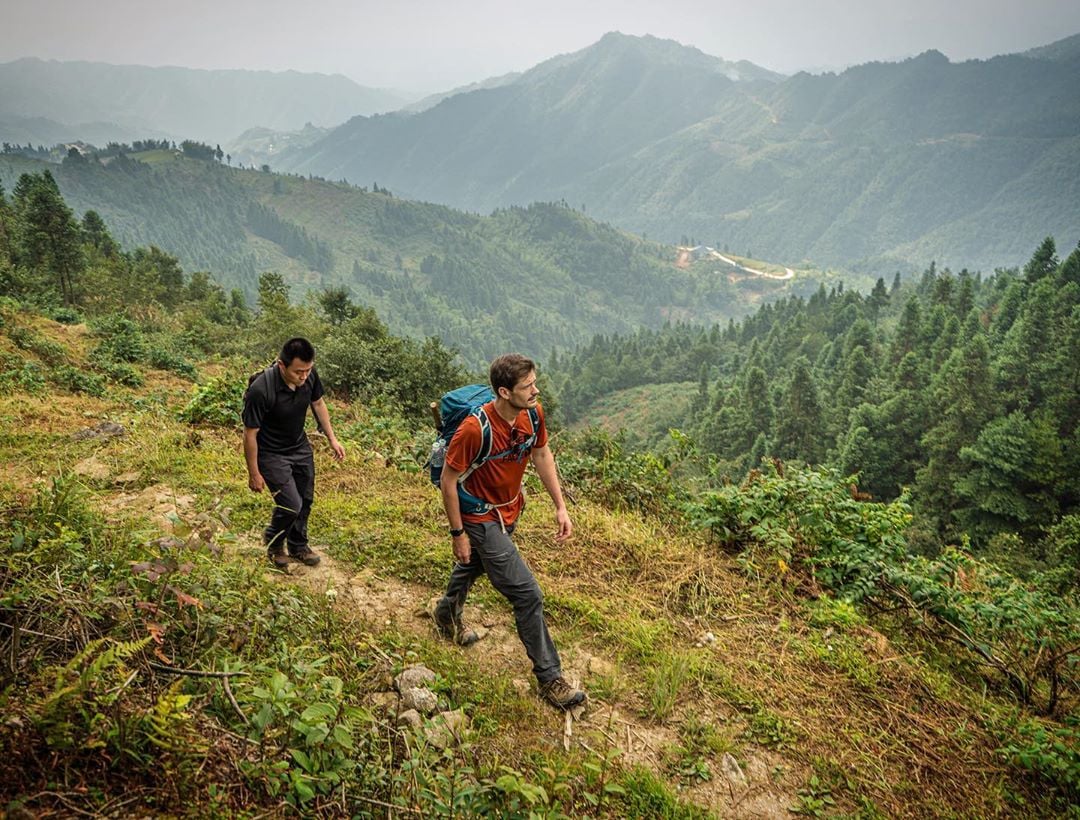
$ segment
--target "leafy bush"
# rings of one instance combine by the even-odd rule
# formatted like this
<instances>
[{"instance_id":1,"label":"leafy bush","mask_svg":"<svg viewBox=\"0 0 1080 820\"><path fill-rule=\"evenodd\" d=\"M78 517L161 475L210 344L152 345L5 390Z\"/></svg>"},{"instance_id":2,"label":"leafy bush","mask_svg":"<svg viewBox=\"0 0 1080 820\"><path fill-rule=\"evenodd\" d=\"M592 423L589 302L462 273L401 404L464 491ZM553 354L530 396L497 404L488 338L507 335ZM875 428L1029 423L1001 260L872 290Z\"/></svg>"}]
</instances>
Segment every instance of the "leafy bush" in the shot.
<instances>
[{"instance_id":1,"label":"leafy bush","mask_svg":"<svg viewBox=\"0 0 1080 820\"><path fill-rule=\"evenodd\" d=\"M907 554L904 538L910 515L905 497L886 505L861 500L852 483L835 472L802 470L773 464L762 472L754 471L742 486L731 486L706 494L687 508L692 521L711 532L721 543L739 552L745 566L759 572L772 565L781 576L792 569L805 571L811 578L849 602L872 601L912 613L915 626L932 625L938 637L965 647L980 666L997 671L1001 681L1025 704L1035 705L1050 715L1056 710L1062 689L1075 683L1077 654L1080 650L1080 614L1074 598L1021 582L1006 572L959 549L950 547L935 559Z\"/></svg>"},{"instance_id":2,"label":"leafy bush","mask_svg":"<svg viewBox=\"0 0 1080 820\"><path fill-rule=\"evenodd\" d=\"M824 585L852 601L860 601L876 590L889 568L906 555L904 530L911 517L906 497L888 504L871 504L856 499L852 481L831 470L782 469L779 463L766 462L763 472L755 469L741 486L730 485L703 495L686 508L692 523L711 532L725 546L743 553L744 563L758 570L764 569L759 559L763 556L783 574L790 567L803 568Z\"/></svg>"},{"instance_id":3,"label":"leafy bush","mask_svg":"<svg viewBox=\"0 0 1080 820\"><path fill-rule=\"evenodd\" d=\"M129 363L120 361L102 360L97 363L97 369L111 382L131 387L138 387L144 384L144 379L140 371Z\"/></svg>"},{"instance_id":4,"label":"leafy bush","mask_svg":"<svg viewBox=\"0 0 1080 820\"><path fill-rule=\"evenodd\" d=\"M60 307L53 310L50 315L53 320L62 324L79 324L83 322L84 318L76 309L69 307Z\"/></svg>"},{"instance_id":5,"label":"leafy bush","mask_svg":"<svg viewBox=\"0 0 1080 820\"><path fill-rule=\"evenodd\" d=\"M168 371L193 380L198 376L195 366L181 355L160 346L151 346L148 350L145 357L146 364L157 369Z\"/></svg>"},{"instance_id":6,"label":"leafy bush","mask_svg":"<svg viewBox=\"0 0 1080 820\"><path fill-rule=\"evenodd\" d=\"M45 391L46 383L46 371L35 362L23 361L20 367L12 367L0 373L0 388L7 390L19 390L31 394L39 394Z\"/></svg>"},{"instance_id":7,"label":"leafy bush","mask_svg":"<svg viewBox=\"0 0 1080 820\"><path fill-rule=\"evenodd\" d=\"M203 385L197 386L192 397L180 414L181 420L194 424L206 424L225 427L235 427L239 425L243 407L243 397L246 386L245 377L226 375L213 378Z\"/></svg>"},{"instance_id":8,"label":"leafy bush","mask_svg":"<svg viewBox=\"0 0 1080 820\"><path fill-rule=\"evenodd\" d=\"M89 372L72 366L65 365L51 370L51 380L60 387L74 393L84 393L99 398L104 397L106 392L106 386L104 377L98 374Z\"/></svg>"},{"instance_id":9,"label":"leafy bush","mask_svg":"<svg viewBox=\"0 0 1080 820\"><path fill-rule=\"evenodd\" d=\"M1080 716L1072 715L1065 720L1064 725L1053 726L1031 718L1017 721L1006 737L1007 743L998 751L1007 761L1042 778L1058 791L1060 795L1074 805L1080 800Z\"/></svg>"},{"instance_id":10,"label":"leafy bush","mask_svg":"<svg viewBox=\"0 0 1080 820\"><path fill-rule=\"evenodd\" d=\"M340 391L361 402L368 403L384 398L403 415L421 417L427 414L430 402L437 400L442 393L469 381L468 375L456 361L457 353L447 348L436 338L429 338L423 342L387 335L384 328L372 324L372 316L363 313L335 330L322 346L317 363L321 377L328 387Z\"/></svg>"},{"instance_id":11,"label":"leafy bush","mask_svg":"<svg viewBox=\"0 0 1080 820\"><path fill-rule=\"evenodd\" d=\"M96 349L94 355L110 361L132 363L142 361L147 353L147 345L141 329L133 320L115 313L94 323L94 330L102 340Z\"/></svg>"},{"instance_id":12,"label":"leafy bush","mask_svg":"<svg viewBox=\"0 0 1080 820\"><path fill-rule=\"evenodd\" d=\"M651 453L626 452L623 439L598 428L591 428L561 443L559 459L560 471L569 487L613 509L638 511L655 515L663 515L674 511L686 492L673 476L673 465L668 459Z\"/></svg>"}]
</instances>

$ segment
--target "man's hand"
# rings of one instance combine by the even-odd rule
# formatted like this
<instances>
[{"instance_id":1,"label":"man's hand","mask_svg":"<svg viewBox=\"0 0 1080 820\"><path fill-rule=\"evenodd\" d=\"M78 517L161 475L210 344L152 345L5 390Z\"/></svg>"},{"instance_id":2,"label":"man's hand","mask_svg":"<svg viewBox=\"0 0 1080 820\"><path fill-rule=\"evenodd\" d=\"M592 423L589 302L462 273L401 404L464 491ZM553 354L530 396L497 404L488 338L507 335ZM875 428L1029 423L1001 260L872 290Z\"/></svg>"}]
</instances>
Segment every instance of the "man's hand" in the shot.
<instances>
[{"instance_id":1,"label":"man's hand","mask_svg":"<svg viewBox=\"0 0 1080 820\"><path fill-rule=\"evenodd\" d=\"M345 457L345 450L336 437L329 437L329 441L335 460L339 461L343 461Z\"/></svg>"},{"instance_id":2,"label":"man's hand","mask_svg":"<svg viewBox=\"0 0 1080 820\"><path fill-rule=\"evenodd\" d=\"M573 526L567 510L564 507L556 510L557 533L555 539L556 543L563 543L571 539Z\"/></svg>"},{"instance_id":3,"label":"man's hand","mask_svg":"<svg viewBox=\"0 0 1080 820\"><path fill-rule=\"evenodd\" d=\"M453 537L453 554L458 563L463 564L469 564L471 556L471 546L467 532Z\"/></svg>"},{"instance_id":4,"label":"man's hand","mask_svg":"<svg viewBox=\"0 0 1080 820\"><path fill-rule=\"evenodd\" d=\"M252 491L257 493L262 491L265 487L265 481L261 473L257 472L249 474L249 487Z\"/></svg>"}]
</instances>

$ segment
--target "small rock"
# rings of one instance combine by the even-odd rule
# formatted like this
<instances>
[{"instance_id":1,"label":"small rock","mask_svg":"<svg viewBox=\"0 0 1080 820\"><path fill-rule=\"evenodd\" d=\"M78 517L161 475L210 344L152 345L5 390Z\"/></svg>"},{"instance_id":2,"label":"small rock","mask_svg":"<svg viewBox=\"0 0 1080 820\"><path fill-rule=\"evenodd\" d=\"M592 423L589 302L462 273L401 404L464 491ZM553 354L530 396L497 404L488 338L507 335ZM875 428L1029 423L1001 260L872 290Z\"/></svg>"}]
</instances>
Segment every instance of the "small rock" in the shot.
<instances>
[{"instance_id":1,"label":"small rock","mask_svg":"<svg viewBox=\"0 0 1080 820\"><path fill-rule=\"evenodd\" d=\"M743 789L748 785L746 777L736 759L729 753L725 753L720 760L720 766L721 772L725 778L734 788Z\"/></svg>"},{"instance_id":2,"label":"small rock","mask_svg":"<svg viewBox=\"0 0 1080 820\"><path fill-rule=\"evenodd\" d=\"M405 689L402 693L402 708L406 710L415 710L423 714L432 714L438 709L438 700L435 694L431 690L422 687Z\"/></svg>"},{"instance_id":3,"label":"small rock","mask_svg":"<svg viewBox=\"0 0 1080 820\"><path fill-rule=\"evenodd\" d=\"M460 710L441 712L433 719L425 731L428 740L435 746L444 750L458 741L461 732L467 727L467 716Z\"/></svg>"},{"instance_id":4,"label":"small rock","mask_svg":"<svg viewBox=\"0 0 1080 820\"><path fill-rule=\"evenodd\" d=\"M524 697L530 694L531 686L529 682L524 679L516 678L512 680L512 685L514 689L520 696Z\"/></svg>"},{"instance_id":5,"label":"small rock","mask_svg":"<svg viewBox=\"0 0 1080 820\"><path fill-rule=\"evenodd\" d=\"M398 715L396 724L403 727L407 726L411 728L420 728L423 722L420 714L415 710L406 710Z\"/></svg>"},{"instance_id":6,"label":"small rock","mask_svg":"<svg viewBox=\"0 0 1080 820\"><path fill-rule=\"evenodd\" d=\"M393 692L376 692L369 694L366 698L366 702L372 710L384 713L388 713L392 712L396 709L398 702L398 695Z\"/></svg>"},{"instance_id":7,"label":"small rock","mask_svg":"<svg viewBox=\"0 0 1080 820\"><path fill-rule=\"evenodd\" d=\"M96 456L91 456L76 464L72 469L75 474L87 478L95 480L104 480L109 478L110 472L108 466L97 459Z\"/></svg>"},{"instance_id":8,"label":"small rock","mask_svg":"<svg viewBox=\"0 0 1080 820\"><path fill-rule=\"evenodd\" d=\"M761 757L752 757L747 761L746 770L747 777L750 782L761 783L768 783L770 780L770 767Z\"/></svg>"},{"instance_id":9,"label":"small rock","mask_svg":"<svg viewBox=\"0 0 1080 820\"><path fill-rule=\"evenodd\" d=\"M85 428L72 434L73 440L83 440L97 438L107 438L118 437L126 435L126 430L120 425L114 422L107 421L99 424L91 428Z\"/></svg>"},{"instance_id":10,"label":"small rock","mask_svg":"<svg viewBox=\"0 0 1080 820\"><path fill-rule=\"evenodd\" d=\"M395 687L398 691L403 693L408 689L421 688L435 682L436 677L435 673L422 664L415 664L405 668L397 677L394 682Z\"/></svg>"}]
</instances>

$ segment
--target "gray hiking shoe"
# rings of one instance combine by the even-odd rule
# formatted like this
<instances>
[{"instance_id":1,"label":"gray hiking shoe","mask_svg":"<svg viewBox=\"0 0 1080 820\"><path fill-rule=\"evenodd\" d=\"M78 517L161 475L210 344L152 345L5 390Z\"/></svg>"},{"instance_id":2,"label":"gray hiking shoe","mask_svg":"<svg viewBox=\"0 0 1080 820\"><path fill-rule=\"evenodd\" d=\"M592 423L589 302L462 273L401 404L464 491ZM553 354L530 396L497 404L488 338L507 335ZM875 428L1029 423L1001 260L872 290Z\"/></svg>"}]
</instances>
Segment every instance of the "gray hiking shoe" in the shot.
<instances>
[{"instance_id":1,"label":"gray hiking shoe","mask_svg":"<svg viewBox=\"0 0 1080 820\"><path fill-rule=\"evenodd\" d=\"M310 549L310 547L305 546L300 548L290 549L289 556L292 559L300 562L307 566L312 567L319 564L321 559L320 556Z\"/></svg>"},{"instance_id":2,"label":"gray hiking shoe","mask_svg":"<svg viewBox=\"0 0 1080 820\"><path fill-rule=\"evenodd\" d=\"M451 610L447 607L436 606L433 615L433 619L437 630L441 637L463 647L471 646L479 640L478 634L471 628L466 626L460 617L455 618Z\"/></svg>"},{"instance_id":3,"label":"gray hiking shoe","mask_svg":"<svg viewBox=\"0 0 1080 820\"><path fill-rule=\"evenodd\" d=\"M557 708L566 710L578 705L586 700L586 693L582 690L573 687L561 676L539 685L539 694L546 701Z\"/></svg>"}]
</instances>

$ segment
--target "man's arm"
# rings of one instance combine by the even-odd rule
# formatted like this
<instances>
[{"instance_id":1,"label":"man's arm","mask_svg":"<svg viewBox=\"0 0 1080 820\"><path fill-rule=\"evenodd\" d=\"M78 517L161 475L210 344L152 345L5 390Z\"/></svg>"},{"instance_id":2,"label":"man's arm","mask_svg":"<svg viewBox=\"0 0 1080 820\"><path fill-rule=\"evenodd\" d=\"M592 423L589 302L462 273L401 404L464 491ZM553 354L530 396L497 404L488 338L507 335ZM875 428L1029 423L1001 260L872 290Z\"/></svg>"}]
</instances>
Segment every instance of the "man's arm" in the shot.
<instances>
[{"instance_id":1,"label":"man's arm","mask_svg":"<svg viewBox=\"0 0 1080 820\"><path fill-rule=\"evenodd\" d=\"M563 497L556 467L554 455L547 445L533 448L531 458L534 467L539 477L555 506L557 526L556 542L562 543L572 536L572 524Z\"/></svg>"},{"instance_id":2,"label":"man's arm","mask_svg":"<svg viewBox=\"0 0 1080 820\"><path fill-rule=\"evenodd\" d=\"M440 486L444 508L450 528L454 530L464 530L457 487L458 480L462 473L444 464L441 475ZM453 536L453 553L456 560L463 565L470 562L471 548L468 535L462 531L461 535Z\"/></svg>"},{"instance_id":3,"label":"man's arm","mask_svg":"<svg viewBox=\"0 0 1080 820\"><path fill-rule=\"evenodd\" d=\"M260 428L252 428L244 427L244 453L249 479L249 487L253 492L260 492L265 486L265 482L258 467L258 452L257 435Z\"/></svg>"},{"instance_id":4,"label":"man's arm","mask_svg":"<svg viewBox=\"0 0 1080 820\"><path fill-rule=\"evenodd\" d=\"M334 454L335 459L339 461L343 460L345 456L345 451L343 447L337 439L334 433L330 422L328 410L322 397L313 402L311 406L322 430L326 435Z\"/></svg>"}]
</instances>

